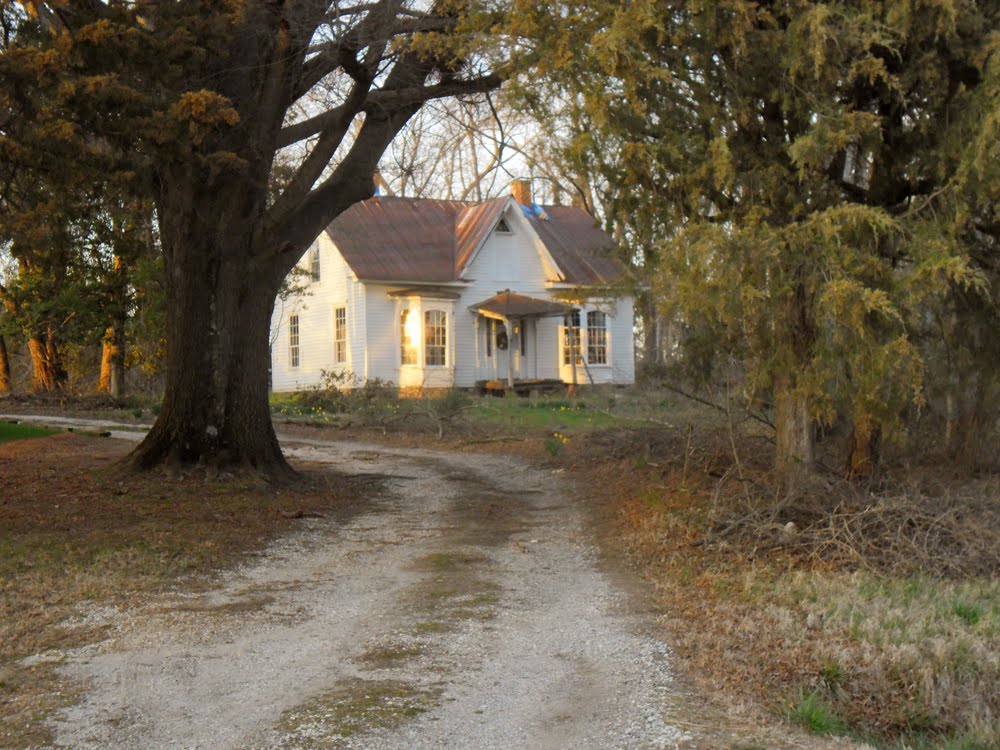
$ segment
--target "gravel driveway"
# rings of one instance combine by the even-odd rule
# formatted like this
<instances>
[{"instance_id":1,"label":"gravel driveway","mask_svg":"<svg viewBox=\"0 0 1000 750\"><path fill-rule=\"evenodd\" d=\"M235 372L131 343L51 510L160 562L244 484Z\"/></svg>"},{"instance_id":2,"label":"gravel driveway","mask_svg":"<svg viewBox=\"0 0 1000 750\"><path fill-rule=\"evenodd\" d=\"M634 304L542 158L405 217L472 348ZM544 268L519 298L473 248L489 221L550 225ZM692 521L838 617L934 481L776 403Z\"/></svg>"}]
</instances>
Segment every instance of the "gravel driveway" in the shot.
<instances>
[{"instance_id":1,"label":"gravel driveway","mask_svg":"<svg viewBox=\"0 0 1000 750\"><path fill-rule=\"evenodd\" d=\"M634 612L598 565L581 509L574 503L560 475L507 456L393 449L352 443L295 441L285 447L292 460L324 464L340 472L372 475L376 495L365 513L347 519L305 518L302 531L266 549L256 563L228 573L214 590L198 594L180 592L137 603L127 611L90 612L87 619L113 623L114 638L69 655L64 674L86 686L82 701L52 720L58 746L77 748L547 748L672 748L686 743L684 733L662 720L672 694L669 654L663 643L646 635L647 616Z\"/></svg>"}]
</instances>

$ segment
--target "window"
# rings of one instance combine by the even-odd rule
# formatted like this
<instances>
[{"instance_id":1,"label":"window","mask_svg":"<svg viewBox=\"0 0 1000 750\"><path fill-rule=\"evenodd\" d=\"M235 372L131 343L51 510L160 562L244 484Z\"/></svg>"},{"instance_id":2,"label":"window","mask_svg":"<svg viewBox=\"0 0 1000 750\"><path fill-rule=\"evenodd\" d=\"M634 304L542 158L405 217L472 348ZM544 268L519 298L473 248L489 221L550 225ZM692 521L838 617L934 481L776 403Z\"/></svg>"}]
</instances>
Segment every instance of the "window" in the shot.
<instances>
[{"instance_id":1,"label":"window","mask_svg":"<svg viewBox=\"0 0 1000 750\"><path fill-rule=\"evenodd\" d=\"M289 318L289 355L290 367L299 367L300 363L300 346L299 315L291 315Z\"/></svg>"},{"instance_id":2,"label":"window","mask_svg":"<svg viewBox=\"0 0 1000 750\"><path fill-rule=\"evenodd\" d=\"M411 311L408 308L401 311L400 325L401 337L401 365L417 365L417 343L419 339L419 319L417 315L411 315Z\"/></svg>"},{"instance_id":3,"label":"window","mask_svg":"<svg viewBox=\"0 0 1000 750\"><path fill-rule=\"evenodd\" d=\"M425 366L444 366L446 362L446 332L447 316L445 312L440 310L430 310L425 312L424 321L425 351Z\"/></svg>"},{"instance_id":4,"label":"window","mask_svg":"<svg viewBox=\"0 0 1000 750\"><path fill-rule=\"evenodd\" d=\"M314 244L309 251L309 270L312 277L317 280L320 278L320 249L318 244Z\"/></svg>"},{"instance_id":5,"label":"window","mask_svg":"<svg viewBox=\"0 0 1000 750\"><path fill-rule=\"evenodd\" d=\"M336 364L344 364L347 360L347 340L346 307L336 307L334 310L334 359Z\"/></svg>"},{"instance_id":6,"label":"window","mask_svg":"<svg viewBox=\"0 0 1000 750\"><path fill-rule=\"evenodd\" d=\"M592 311L587 313L587 359L590 364L607 364L607 315L599 311Z\"/></svg>"},{"instance_id":7,"label":"window","mask_svg":"<svg viewBox=\"0 0 1000 750\"><path fill-rule=\"evenodd\" d=\"M563 364L567 365L572 363L572 351L576 352L578 363L581 359L581 345L580 314L578 310L565 317L564 324L563 349Z\"/></svg>"},{"instance_id":8,"label":"window","mask_svg":"<svg viewBox=\"0 0 1000 750\"><path fill-rule=\"evenodd\" d=\"M520 350L521 357L526 357L526 333L525 320L520 320L515 328L519 338Z\"/></svg>"},{"instance_id":9,"label":"window","mask_svg":"<svg viewBox=\"0 0 1000 750\"><path fill-rule=\"evenodd\" d=\"M493 351L493 342L495 322L493 319L487 319L485 323L485 345L486 357L492 357Z\"/></svg>"}]
</instances>

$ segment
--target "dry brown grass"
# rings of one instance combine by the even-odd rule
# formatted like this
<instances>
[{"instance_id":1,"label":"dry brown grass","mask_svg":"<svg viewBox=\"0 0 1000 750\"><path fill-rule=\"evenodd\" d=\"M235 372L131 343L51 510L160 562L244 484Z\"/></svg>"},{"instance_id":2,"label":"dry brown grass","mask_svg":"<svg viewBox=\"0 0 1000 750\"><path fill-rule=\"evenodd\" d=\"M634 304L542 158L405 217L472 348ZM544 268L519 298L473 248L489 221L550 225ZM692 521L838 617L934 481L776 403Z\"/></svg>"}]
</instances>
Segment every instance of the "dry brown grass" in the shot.
<instances>
[{"instance_id":1,"label":"dry brown grass","mask_svg":"<svg viewBox=\"0 0 1000 750\"><path fill-rule=\"evenodd\" d=\"M106 439L65 435L0 444L0 746L14 748L34 745L47 739L42 721L47 711L72 699L56 679L50 662L26 666L23 657L45 653L57 663L59 650L100 639L102 631L70 624L83 608L115 605L181 581L191 588L210 584L211 575L288 530L303 512L325 514L352 513L367 491L359 482L334 475L306 473L295 486L276 488L247 479L212 480L192 477L186 479L155 474L125 478L107 468L131 446Z\"/></svg>"},{"instance_id":2,"label":"dry brown grass","mask_svg":"<svg viewBox=\"0 0 1000 750\"><path fill-rule=\"evenodd\" d=\"M877 739L891 747L990 748L1000 746L1000 588L1000 482L995 478L943 479L932 469L902 479L887 474L879 487L861 487L827 476L793 497L779 493L768 473L770 447L758 436L720 429L687 431L683 428L606 432L575 443L563 459L580 467L588 487L602 487L616 514L628 555L656 587L666 628L691 677L702 682L706 692L737 703L749 699L781 715L809 724L818 704L834 728ZM608 463L593 462L595 455L608 456Z\"/></svg>"}]
</instances>

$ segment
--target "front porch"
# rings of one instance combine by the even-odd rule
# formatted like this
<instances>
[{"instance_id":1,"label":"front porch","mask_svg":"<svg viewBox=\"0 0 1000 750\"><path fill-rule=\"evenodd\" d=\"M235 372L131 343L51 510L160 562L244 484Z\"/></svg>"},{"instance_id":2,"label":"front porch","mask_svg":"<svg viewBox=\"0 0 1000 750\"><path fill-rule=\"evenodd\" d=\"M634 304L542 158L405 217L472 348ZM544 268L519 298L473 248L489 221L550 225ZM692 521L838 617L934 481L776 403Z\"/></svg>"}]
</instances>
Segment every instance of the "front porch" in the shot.
<instances>
[{"instance_id":1,"label":"front porch","mask_svg":"<svg viewBox=\"0 0 1000 750\"><path fill-rule=\"evenodd\" d=\"M512 393L522 397L553 393L564 393L572 386L558 379L514 379L511 384L505 380L494 379L477 381L475 388L477 394L484 395L505 396Z\"/></svg>"}]
</instances>

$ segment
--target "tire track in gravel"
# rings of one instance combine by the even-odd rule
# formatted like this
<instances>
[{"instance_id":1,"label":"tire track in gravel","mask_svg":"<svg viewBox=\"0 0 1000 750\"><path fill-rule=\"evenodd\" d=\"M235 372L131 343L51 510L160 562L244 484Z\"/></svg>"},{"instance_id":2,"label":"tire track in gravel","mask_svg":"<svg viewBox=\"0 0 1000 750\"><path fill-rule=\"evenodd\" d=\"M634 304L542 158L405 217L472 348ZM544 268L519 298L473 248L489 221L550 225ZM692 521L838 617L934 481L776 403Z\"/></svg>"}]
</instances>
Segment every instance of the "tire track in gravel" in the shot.
<instances>
[{"instance_id":1,"label":"tire track in gravel","mask_svg":"<svg viewBox=\"0 0 1000 750\"><path fill-rule=\"evenodd\" d=\"M270 546L258 561L225 575L217 588L204 594L173 594L138 603L130 610L99 614L115 625L115 637L71 654L62 670L85 686L83 700L52 719L57 746L77 748L563 748L670 748L685 738L661 718L673 695L666 646L643 633L648 623L633 612L598 567L581 509L574 505L557 476L509 456L392 449L361 444L290 439L285 452L294 460L323 464L345 473L383 475L386 481L368 511L346 521L307 519L302 531Z\"/></svg>"}]
</instances>

